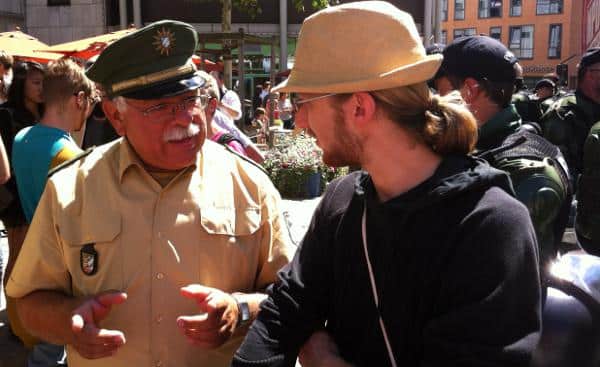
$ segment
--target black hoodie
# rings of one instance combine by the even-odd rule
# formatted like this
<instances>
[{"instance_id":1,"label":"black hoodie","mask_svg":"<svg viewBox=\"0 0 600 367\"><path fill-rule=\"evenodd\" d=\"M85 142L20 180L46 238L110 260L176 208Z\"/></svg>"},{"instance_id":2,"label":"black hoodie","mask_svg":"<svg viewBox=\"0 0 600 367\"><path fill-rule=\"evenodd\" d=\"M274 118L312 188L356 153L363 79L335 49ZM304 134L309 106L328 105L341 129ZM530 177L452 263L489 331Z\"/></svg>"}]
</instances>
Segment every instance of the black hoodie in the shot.
<instances>
[{"instance_id":1,"label":"black hoodie","mask_svg":"<svg viewBox=\"0 0 600 367\"><path fill-rule=\"evenodd\" d=\"M315 330L325 328L333 338L345 360L357 366L390 366L370 285L361 239L361 218L365 202L367 206L367 233L369 253L377 285L381 312L398 366L527 366L539 334L540 322L540 293L535 234L526 208L513 197L513 191L507 175L476 159L464 157L450 157L443 160L433 176L413 189L387 202L380 203L369 175L363 172L356 172L331 184L316 211L308 231L293 261L279 272L279 279L243 344L234 357L233 366L293 366L299 349Z\"/></svg>"}]
</instances>

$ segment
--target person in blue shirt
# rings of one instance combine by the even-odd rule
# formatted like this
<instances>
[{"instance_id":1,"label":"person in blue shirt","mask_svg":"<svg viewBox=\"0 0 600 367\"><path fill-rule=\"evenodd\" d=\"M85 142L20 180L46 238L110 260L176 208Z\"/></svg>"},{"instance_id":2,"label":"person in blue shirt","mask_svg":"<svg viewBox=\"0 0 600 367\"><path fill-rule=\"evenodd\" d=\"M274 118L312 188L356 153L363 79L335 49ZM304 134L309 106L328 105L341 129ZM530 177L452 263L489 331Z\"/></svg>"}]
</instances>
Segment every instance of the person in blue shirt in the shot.
<instances>
[{"instance_id":1,"label":"person in blue shirt","mask_svg":"<svg viewBox=\"0 0 600 367\"><path fill-rule=\"evenodd\" d=\"M12 161L18 189L27 221L30 223L44 188L49 170L83 152L69 134L73 131L79 131L92 110L97 99L94 84L85 75L83 69L70 60L59 60L49 66L44 81L44 92L46 104L46 109L39 123L21 130L16 136L13 146Z\"/></svg>"},{"instance_id":2,"label":"person in blue shirt","mask_svg":"<svg viewBox=\"0 0 600 367\"><path fill-rule=\"evenodd\" d=\"M12 148L12 163L18 191L24 213L28 224L30 224L41 196L45 187L49 170L79 155L82 151L69 134L73 131L79 131L92 110L97 99L95 84L86 77L82 68L72 61L64 59L50 64L43 79L44 89L45 111L37 124L24 128L17 133ZM28 367L51 366L64 362L64 347L43 342L34 345L28 359Z\"/></svg>"}]
</instances>

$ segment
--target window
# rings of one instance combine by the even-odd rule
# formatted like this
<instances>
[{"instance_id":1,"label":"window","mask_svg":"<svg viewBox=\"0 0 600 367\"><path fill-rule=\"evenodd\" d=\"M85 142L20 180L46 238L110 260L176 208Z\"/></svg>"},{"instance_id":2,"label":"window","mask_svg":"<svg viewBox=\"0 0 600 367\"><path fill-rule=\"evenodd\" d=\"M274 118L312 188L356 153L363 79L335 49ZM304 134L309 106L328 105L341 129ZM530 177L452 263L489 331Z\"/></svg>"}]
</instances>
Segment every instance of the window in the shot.
<instances>
[{"instance_id":1,"label":"window","mask_svg":"<svg viewBox=\"0 0 600 367\"><path fill-rule=\"evenodd\" d=\"M442 21L447 21L448 19L448 0L441 0L442 16Z\"/></svg>"},{"instance_id":2,"label":"window","mask_svg":"<svg viewBox=\"0 0 600 367\"><path fill-rule=\"evenodd\" d=\"M485 18L502 17L502 0L479 0L479 18Z\"/></svg>"},{"instance_id":3,"label":"window","mask_svg":"<svg viewBox=\"0 0 600 367\"><path fill-rule=\"evenodd\" d=\"M70 2L70 0L48 0L47 2L47 6L67 6L71 5Z\"/></svg>"},{"instance_id":4,"label":"window","mask_svg":"<svg viewBox=\"0 0 600 367\"><path fill-rule=\"evenodd\" d=\"M444 45L447 45L447 32L446 30L442 30L441 34L441 38L440 43Z\"/></svg>"},{"instance_id":5,"label":"window","mask_svg":"<svg viewBox=\"0 0 600 367\"><path fill-rule=\"evenodd\" d=\"M463 29L455 29L454 32L454 39L455 39L466 36L471 36L476 34L476 29L474 28L467 28Z\"/></svg>"},{"instance_id":6,"label":"window","mask_svg":"<svg viewBox=\"0 0 600 367\"><path fill-rule=\"evenodd\" d=\"M465 18L465 1L463 0L455 0L454 17L455 20L464 20Z\"/></svg>"},{"instance_id":7,"label":"window","mask_svg":"<svg viewBox=\"0 0 600 367\"><path fill-rule=\"evenodd\" d=\"M522 14L522 0L511 0L510 12L510 16L521 16Z\"/></svg>"},{"instance_id":8,"label":"window","mask_svg":"<svg viewBox=\"0 0 600 367\"><path fill-rule=\"evenodd\" d=\"M536 15L551 14L557 14L562 13L563 9L563 0L537 0L536 9Z\"/></svg>"},{"instance_id":9,"label":"window","mask_svg":"<svg viewBox=\"0 0 600 367\"><path fill-rule=\"evenodd\" d=\"M509 47L514 54L518 58L525 59L529 59L533 58L534 38L534 28L531 24L527 26L510 27L510 40Z\"/></svg>"},{"instance_id":10,"label":"window","mask_svg":"<svg viewBox=\"0 0 600 367\"><path fill-rule=\"evenodd\" d=\"M489 36L499 41L501 41L501 32L502 28L500 27L490 27L490 31Z\"/></svg>"},{"instance_id":11,"label":"window","mask_svg":"<svg viewBox=\"0 0 600 367\"><path fill-rule=\"evenodd\" d=\"M549 41L548 54L548 58L553 59L557 59L561 58L561 48L562 28L562 24L551 24L549 28Z\"/></svg>"}]
</instances>

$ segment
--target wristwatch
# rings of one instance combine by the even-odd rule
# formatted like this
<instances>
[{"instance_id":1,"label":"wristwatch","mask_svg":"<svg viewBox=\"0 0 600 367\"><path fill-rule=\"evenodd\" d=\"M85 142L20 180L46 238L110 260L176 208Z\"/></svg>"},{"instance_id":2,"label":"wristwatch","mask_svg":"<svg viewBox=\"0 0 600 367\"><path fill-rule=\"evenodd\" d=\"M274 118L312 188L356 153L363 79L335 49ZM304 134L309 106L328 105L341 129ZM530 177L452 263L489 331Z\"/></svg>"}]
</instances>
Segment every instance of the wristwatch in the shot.
<instances>
[{"instance_id":1,"label":"wristwatch","mask_svg":"<svg viewBox=\"0 0 600 367\"><path fill-rule=\"evenodd\" d=\"M233 293L232 296L236 301L238 309L238 316L236 328L239 327L244 326L250 322L251 315L250 314L250 310L249 306L247 302L243 300L241 293Z\"/></svg>"}]
</instances>

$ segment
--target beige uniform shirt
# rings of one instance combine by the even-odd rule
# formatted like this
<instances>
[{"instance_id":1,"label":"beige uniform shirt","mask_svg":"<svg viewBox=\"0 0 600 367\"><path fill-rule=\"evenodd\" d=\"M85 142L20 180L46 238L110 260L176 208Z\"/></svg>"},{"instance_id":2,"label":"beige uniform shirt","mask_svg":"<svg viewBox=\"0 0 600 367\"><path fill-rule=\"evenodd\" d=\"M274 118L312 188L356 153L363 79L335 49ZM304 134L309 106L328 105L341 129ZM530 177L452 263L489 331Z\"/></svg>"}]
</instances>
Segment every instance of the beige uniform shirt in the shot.
<instances>
[{"instance_id":1,"label":"beige uniform shirt","mask_svg":"<svg viewBox=\"0 0 600 367\"><path fill-rule=\"evenodd\" d=\"M262 289L275 280L277 270L289 261L293 252L279 211L280 197L265 174L257 168L223 149L220 145L206 141L196 164L181 172L163 189L146 171L126 140L121 139L109 145L98 148L88 156L51 176L41 199L25 242L9 282L7 293L16 299L36 290L56 290L72 296L93 295L104 290L120 290L129 294L126 302L113 308L108 318L101 322L101 327L123 331L128 342L113 357L96 360L85 360L73 349L68 347L68 362L71 367L90 366L130 367L135 366L227 366L241 339L232 340L217 350L207 351L191 346L175 324L177 316L200 314L195 301L180 296L180 287L195 283L220 289L226 292L250 292ZM87 275L83 270L82 249L92 243L97 254L95 274Z\"/></svg>"}]
</instances>

